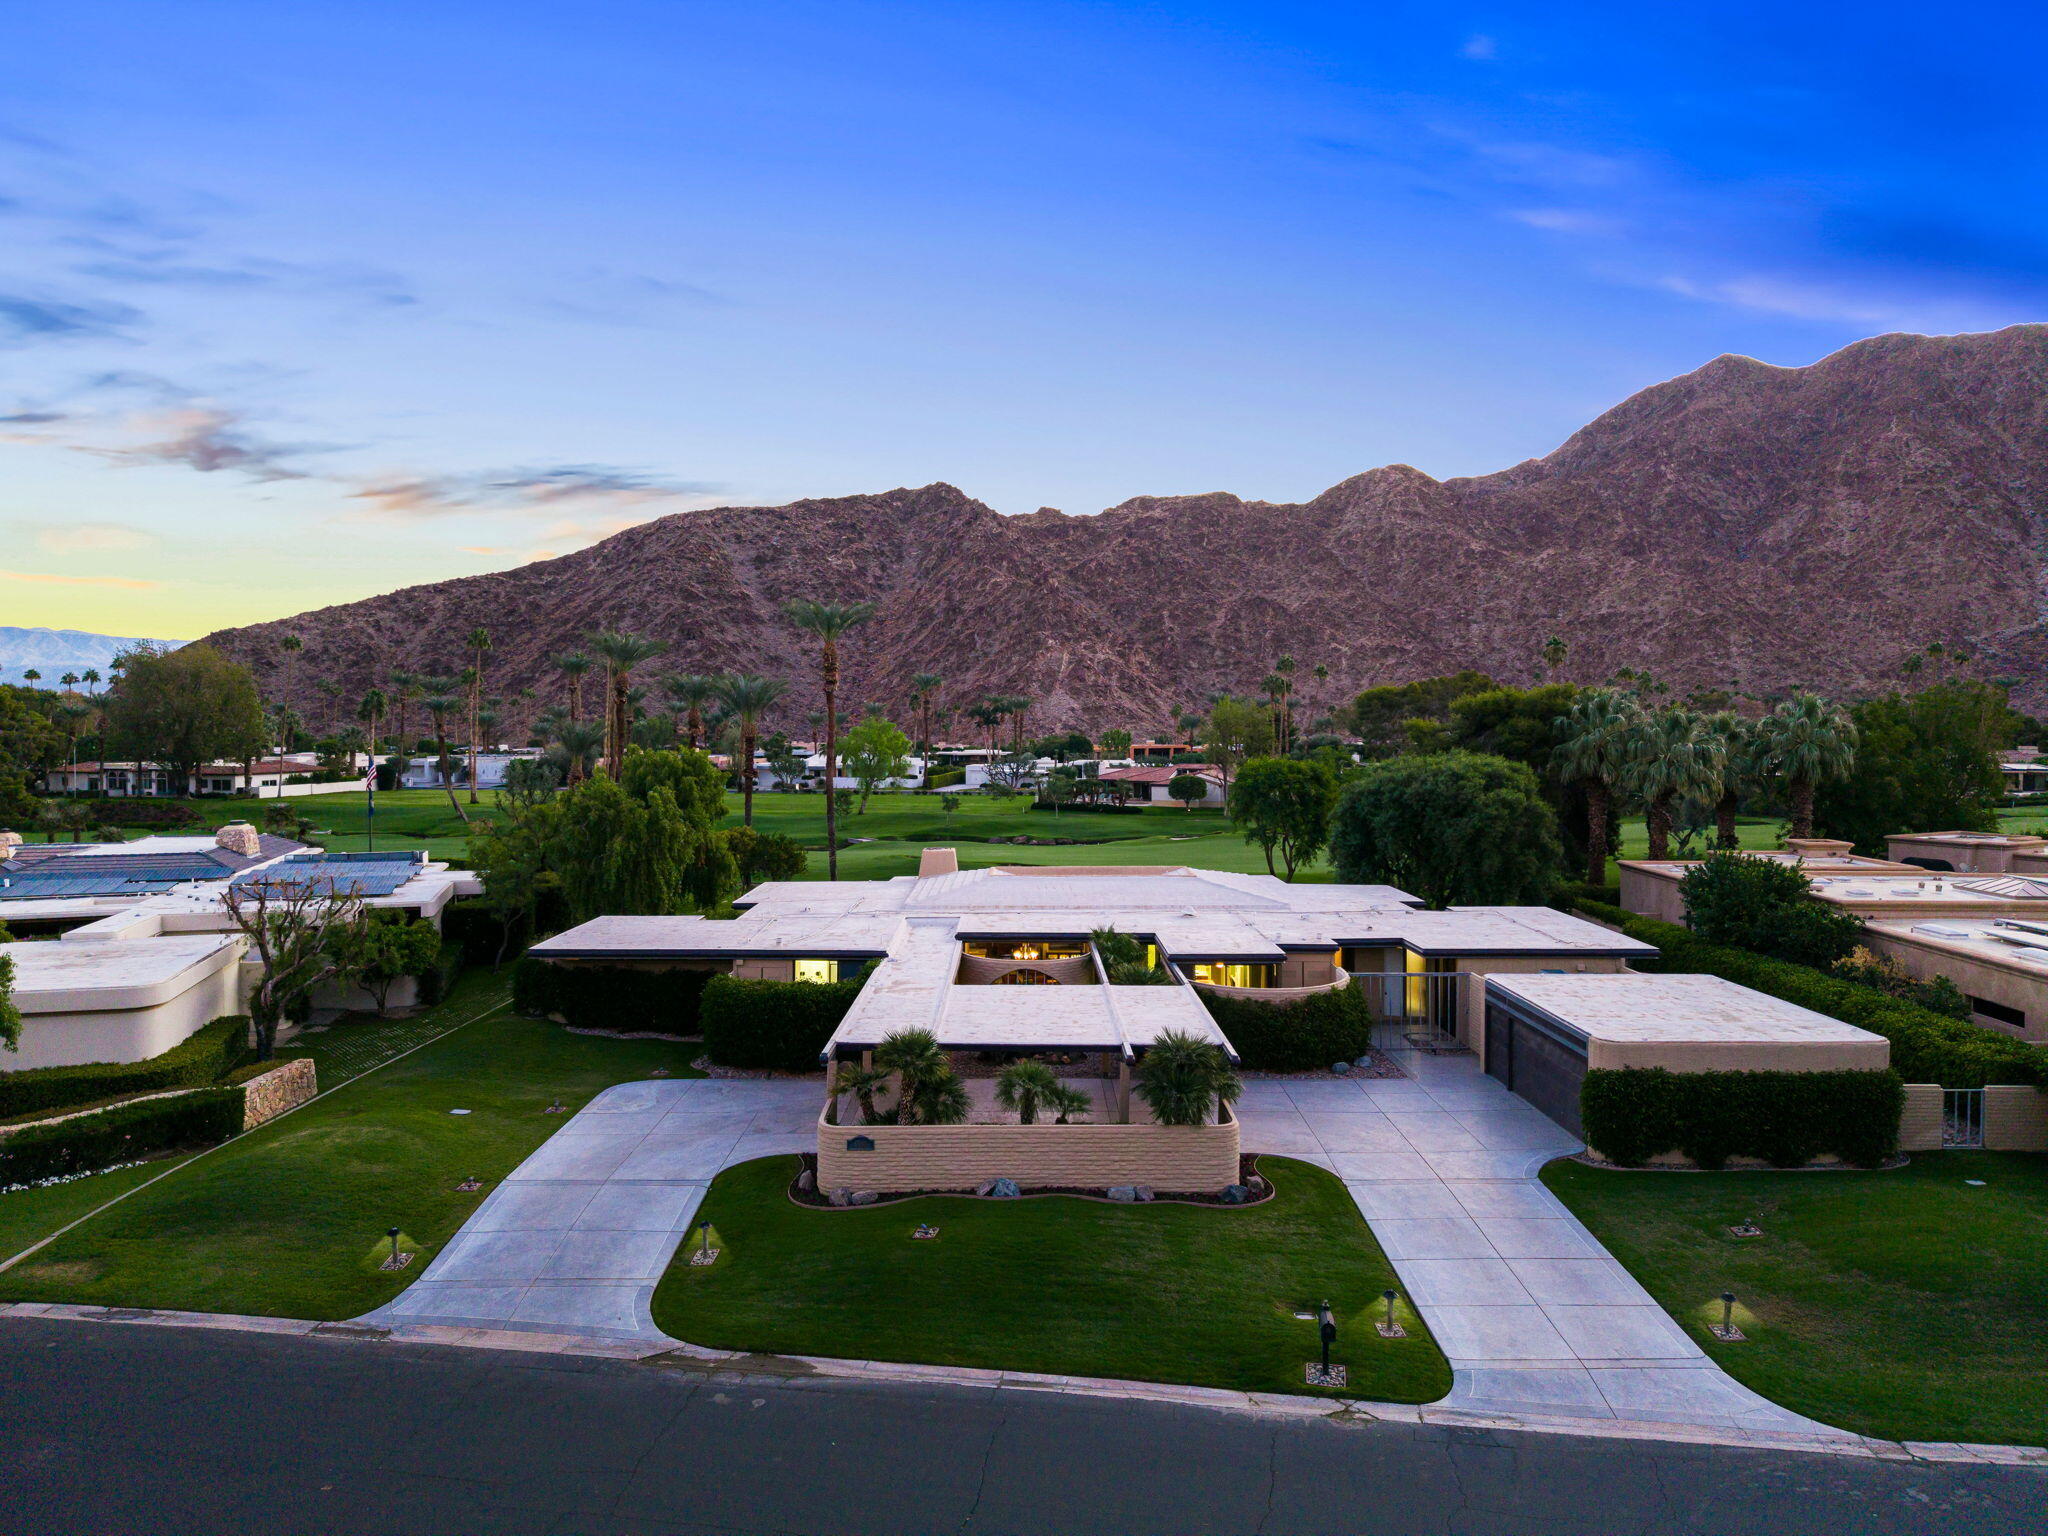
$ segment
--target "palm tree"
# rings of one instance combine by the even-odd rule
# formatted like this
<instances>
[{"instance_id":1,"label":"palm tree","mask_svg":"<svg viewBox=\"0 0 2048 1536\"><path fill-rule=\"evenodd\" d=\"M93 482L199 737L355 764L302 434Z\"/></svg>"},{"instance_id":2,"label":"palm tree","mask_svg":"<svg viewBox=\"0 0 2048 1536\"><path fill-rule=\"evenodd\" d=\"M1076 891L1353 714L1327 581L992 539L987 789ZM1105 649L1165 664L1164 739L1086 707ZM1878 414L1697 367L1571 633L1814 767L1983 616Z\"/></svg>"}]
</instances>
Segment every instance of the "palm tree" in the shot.
<instances>
[{"instance_id":1,"label":"palm tree","mask_svg":"<svg viewBox=\"0 0 2048 1536\"><path fill-rule=\"evenodd\" d=\"M1720 710L1705 717L1705 727L1721 737L1724 744L1724 765L1721 788L1714 807L1716 826L1715 848L1734 850L1740 845L1735 822L1742 796L1755 787L1758 765L1756 759L1757 734L1755 724L1732 710Z\"/></svg>"},{"instance_id":2,"label":"palm tree","mask_svg":"<svg viewBox=\"0 0 2048 1536\"><path fill-rule=\"evenodd\" d=\"M1030 697L1019 694L1001 696L994 701L1012 724L1012 751L1021 751L1024 747L1030 712L1034 702Z\"/></svg>"},{"instance_id":3,"label":"palm tree","mask_svg":"<svg viewBox=\"0 0 2048 1536\"><path fill-rule=\"evenodd\" d=\"M480 747L481 714L483 707L484 655L491 647L491 639L486 628L479 626L470 631L464 646L472 655L469 696L469 803L477 804L478 759Z\"/></svg>"},{"instance_id":4,"label":"palm tree","mask_svg":"<svg viewBox=\"0 0 2048 1536\"><path fill-rule=\"evenodd\" d=\"M938 690L944 684L941 675L926 672L914 675L910 684L910 700L918 724L920 757L923 764L923 787L929 789L933 726L933 713Z\"/></svg>"},{"instance_id":5,"label":"palm tree","mask_svg":"<svg viewBox=\"0 0 2048 1536\"><path fill-rule=\"evenodd\" d=\"M387 711L387 697L379 690L373 687L363 697L357 711L357 719L365 724L368 744L368 753L374 770L379 726Z\"/></svg>"},{"instance_id":6,"label":"palm tree","mask_svg":"<svg viewBox=\"0 0 2048 1536\"><path fill-rule=\"evenodd\" d=\"M987 735L990 767L992 767L997 753L997 732L1004 717L1004 713L999 700L993 699L968 707L964 712L970 720L983 727Z\"/></svg>"},{"instance_id":7,"label":"palm tree","mask_svg":"<svg viewBox=\"0 0 2048 1536\"><path fill-rule=\"evenodd\" d=\"M605 663L607 678L607 704L605 724L605 763L608 772L617 777L622 768L630 721L631 672L635 667L666 650L665 643L612 630L592 636L588 647Z\"/></svg>"},{"instance_id":8,"label":"palm tree","mask_svg":"<svg viewBox=\"0 0 2048 1536\"><path fill-rule=\"evenodd\" d=\"M1293 676L1297 666L1291 655L1282 655L1275 664L1275 675L1279 680L1278 699L1280 714L1278 722L1279 752L1283 755L1292 749L1294 735L1292 695L1294 691Z\"/></svg>"},{"instance_id":9,"label":"palm tree","mask_svg":"<svg viewBox=\"0 0 2048 1536\"><path fill-rule=\"evenodd\" d=\"M837 1073L835 1081L838 1092L852 1094L860 1107L864 1123L871 1125L882 1123L882 1114L875 1102L875 1095L889 1086L892 1073L880 1067L866 1068L842 1063Z\"/></svg>"},{"instance_id":10,"label":"palm tree","mask_svg":"<svg viewBox=\"0 0 2048 1536\"><path fill-rule=\"evenodd\" d=\"M396 737L399 750L403 752L410 750L410 738L408 730L409 705L420 693L422 678L413 672L392 672L390 680L393 700L396 706Z\"/></svg>"},{"instance_id":11,"label":"palm tree","mask_svg":"<svg viewBox=\"0 0 2048 1536\"><path fill-rule=\"evenodd\" d=\"M1046 1107L1059 1084L1051 1068L1043 1062L1020 1059L1005 1066L996 1079L995 1102L1000 1108L1017 1113L1021 1125L1033 1125L1041 1108Z\"/></svg>"},{"instance_id":12,"label":"palm tree","mask_svg":"<svg viewBox=\"0 0 2048 1536\"><path fill-rule=\"evenodd\" d=\"M876 1067L898 1075L898 1124L954 1124L966 1119L967 1094L949 1059L929 1029L903 1029L893 1032L879 1043L874 1058Z\"/></svg>"},{"instance_id":13,"label":"palm tree","mask_svg":"<svg viewBox=\"0 0 2048 1536\"><path fill-rule=\"evenodd\" d=\"M1552 759L1560 777L1581 787L1587 799L1587 884L1605 886L1608 856L1608 821L1613 793L1627 766L1629 733L1640 711L1632 697L1612 689L1598 688L1579 693L1566 713L1553 723L1559 742Z\"/></svg>"},{"instance_id":14,"label":"palm tree","mask_svg":"<svg viewBox=\"0 0 2048 1536\"><path fill-rule=\"evenodd\" d=\"M1723 789L1727 741L1707 727L1699 713L1674 704L1639 716L1627 736L1629 760L1622 782L1645 804L1649 859L1667 859L1674 807L1684 798L1718 801Z\"/></svg>"},{"instance_id":15,"label":"palm tree","mask_svg":"<svg viewBox=\"0 0 2048 1536\"><path fill-rule=\"evenodd\" d=\"M663 679L663 685L673 703L683 711L684 732L689 748L699 748L704 734L703 710L705 705L714 701L717 695L717 678L704 674L670 674Z\"/></svg>"},{"instance_id":16,"label":"palm tree","mask_svg":"<svg viewBox=\"0 0 2048 1536\"><path fill-rule=\"evenodd\" d=\"M80 679L76 673L67 671L59 679L61 686L67 691L75 689Z\"/></svg>"},{"instance_id":17,"label":"palm tree","mask_svg":"<svg viewBox=\"0 0 2048 1536\"><path fill-rule=\"evenodd\" d=\"M1171 1126L1197 1126L1206 1122L1214 1106L1236 1101L1243 1085L1218 1046L1196 1034L1169 1029L1159 1034L1139 1061L1137 1091L1159 1124Z\"/></svg>"},{"instance_id":18,"label":"palm tree","mask_svg":"<svg viewBox=\"0 0 2048 1536\"><path fill-rule=\"evenodd\" d=\"M33 690L42 676L41 672L35 668L27 668L23 674L24 680Z\"/></svg>"},{"instance_id":19,"label":"palm tree","mask_svg":"<svg viewBox=\"0 0 2048 1536\"><path fill-rule=\"evenodd\" d=\"M1043 1095L1043 1107L1054 1112L1057 1124L1068 1124L1070 1115L1090 1112L1094 1107L1094 1100L1089 1094L1062 1082L1056 1082L1051 1091Z\"/></svg>"},{"instance_id":20,"label":"palm tree","mask_svg":"<svg viewBox=\"0 0 2048 1536\"><path fill-rule=\"evenodd\" d=\"M568 718L572 723L580 720L582 711L582 694L583 678L592 666L591 658L579 652L568 652L555 658L553 664L567 679L569 693L568 700Z\"/></svg>"},{"instance_id":21,"label":"palm tree","mask_svg":"<svg viewBox=\"0 0 2048 1536\"><path fill-rule=\"evenodd\" d=\"M1812 836L1814 795L1817 784L1846 777L1853 771L1860 736L1852 719L1836 704L1802 690L1791 695L1756 724L1757 756L1764 770L1785 782L1791 823L1789 836L1803 838Z\"/></svg>"},{"instance_id":22,"label":"palm tree","mask_svg":"<svg viewBox=\"0 0 2048 1536\"><path fill-rule=\"evenodd\" d=\"M284 654L286 670L285 694L288 702L296 702L296 675L298 659L304 645L303 638L296 634L286 634L280 641L280 646Z\"/></svg>"},{"instance_id":23,"label":"palm tree","mask_svg":"<svg viewBox=\"0 0 2048 1536\"><path fill-rule=\"evenodd\" d=\"M101 674L97 669L89 668L82 673L82 680L87 684L89 696L96 696L97 685L103 680Z\"/></svg>"},{"instance_id":24,"label":"palm tree","mask_svg":"<svg viewBox=\"0 0 2048 1536\"><path fill-rule=\"evenodd\" d=\"M428 682L435 690L424 701L424 707L432 719L436 750L436 765L452 808L466 824L468 819L454 792L452 781L452 765L447 746L447 718L460 707L459 701L447 691L456 685L449 680L435 679Z\"/></svg>"},{"instance_id":25,"label":"palm tree","mask_svg":"<svg viewBox=\"0 0 2048 1536\"><path fill-rule=\"evenodd\" d=\"M556 736L559 765L563 770L563 780L566 785L578 784L588 777L603 747L604 739L602 729L588 722L568 721L560 726Z\"/></svg>"},{"instance_id":26,"label":"palm tree","mask_svg":"<svg viewBox=\"0 0 2048 1536\"><path fill-rule=\"evenodd\" d=\"M738 723L740 740L735 762L739 770L743 802L743 824L751 826L755 783L754 756L761 717L787 690L787 681L748 674L724 674L717 678L714 693ZM828 841L831 836L830 797L828 788Z\"/></svg>"},{"instance_id":27,"label":"palm tree","mask_svg":"<svg viewBox=\"0 0 2048 1536\"><path fill-rule=\"evenodd\" d=\"M1552 635L1544 643L1541 649L1541 655L1547 681L1555 681L1569 654L1569 644L1558 636Z\"/></svg>"},{"instance_id":28,"label":"palm tree","mask_svg":"<svg viewBox=\"0 0 2048 1536\"><path fill-rule=\"evenodd\" d=\"M317 681L315 686L326 705L323 722L323 735L332 736L336 729L336 704L342 691L340 685L331 679L324 678Z\"/></svg>"},{"instance_id":29,"label":"palm tree","mask_svg":"<svg viewBox=\"0 0 2048 1536\"><path fill-rule=\"evenodd\" d=\"M837 879L836 795L837 745L837 692L839 680L838 643L850 630L874 617L875 605L869 602L834 603L815 600L797 600L784 604L785 615L796 628L815 637L821 642L820 677L825 709L824 778L829 880ZM751 789L752 765L750 756L747 762L747 783Z\"/></svg>"}]
</instances>

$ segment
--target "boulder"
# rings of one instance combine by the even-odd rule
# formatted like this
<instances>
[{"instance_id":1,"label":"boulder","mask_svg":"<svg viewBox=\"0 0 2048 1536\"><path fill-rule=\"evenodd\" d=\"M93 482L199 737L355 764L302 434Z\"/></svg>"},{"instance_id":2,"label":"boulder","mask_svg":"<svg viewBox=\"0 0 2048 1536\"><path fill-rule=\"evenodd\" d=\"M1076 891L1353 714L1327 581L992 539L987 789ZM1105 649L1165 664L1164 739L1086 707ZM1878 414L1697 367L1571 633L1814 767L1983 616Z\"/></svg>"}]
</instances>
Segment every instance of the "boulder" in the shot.
<instances>
[{"instance_id":1,"label":"boulder","mask_svg":"<svg viewBox=\"0 0 2048 1536\"><path fill-rule=\"evenodd\" d=\"M803 1193L812 1193L816 1187L816 1175L814 1169L806 1168L799 1175L796 1188Z\"/></svg>"},{"instance_id":2,"label":"boulder","mask_svg":"<svg viewBox=\"0 0 2048 1536\"><path fill-rule=\"evenodd\" d=\"M1221 1194L1222 1204L1237 1205L1247 1203L1251 1196L1251 1191L1247 1186L1240 1184L1232 1184L1224 1189Z\"/></svg>"},{"instance_id":3,"label":"boulder","mask_svg":"<svg viewBox=\"0 0 2048 1536\"><path fill-rule=\"evenodd\" d=\"M1354 1064L1357 1068L1362 1070L1371 1068L1374 1064L1374 1057L1369 1053L1359 1055Z\"/></svg>"},{"instance_id":4,"label":"boulder","mask_svg":"<svg viewBox=\"0 0 2048 1536\"><path fill-rule=\"evenodd\" d=\"M865 1206L877 1204L879 1197L878 1193L873 1191L859 1191L851 1194L848 1201L850 1206Z\"/></svg>"},{"instance_id":5,"label":"boulder","mask_svg":"<svg viewBox=\"0 0 2048 1536\"><path fill-rule=\"evenodd\" d=\"M1348 1075L1352 1068L1350 1061L1341 1060L1332 1064L1330 1069L1334 1075L1341 1076Z\"/></svg>"},{"instance_id":6,"label":"boulder","mask_svg":"<svg viewBox=\"0 0 2048 1536\"><path fill-rule=\"evenodd\" d=\"M1136 1199L1141 1202L1151 1202L1154 1198L1154 1192L1151 1186L1135 1186Z\"/></svg>"},{"instance_id":7,"label":"boulder","mask_svg":"<svg viewBox=\"0 0 2048 1536\"><path fill-rule=\"evenodd\" d=\"M844 1207L853 1203L854 1192L850 1188L843 1187L832 1190L828 1197L830 1204L835 1207Z\"/></svg>"},{"instance_id":8,"label":"boulder","mask_svg":"<svg viewBox=\"0 0 2048 1536\"><path fill-rule=\"evenodd\" d=\"M1008 1178L998 1178L989 1182L987 1193L991 1198L1006 1199L1019 1197L1022 1191L1016 1181Z\"/></svg>"},{"instance_id":9,"label":"boulder","mask_svg":"<svg viewBox=\"0 0 2048 1536\"><path fill-rule=\"evenodd\" d=\"M1106 1192L1107 1198L1112 1201L1123 1203L1135 1203L1139 1198L1137 1187L1130 1185L1110 1186Z\"/></svg>"}]
</instances>

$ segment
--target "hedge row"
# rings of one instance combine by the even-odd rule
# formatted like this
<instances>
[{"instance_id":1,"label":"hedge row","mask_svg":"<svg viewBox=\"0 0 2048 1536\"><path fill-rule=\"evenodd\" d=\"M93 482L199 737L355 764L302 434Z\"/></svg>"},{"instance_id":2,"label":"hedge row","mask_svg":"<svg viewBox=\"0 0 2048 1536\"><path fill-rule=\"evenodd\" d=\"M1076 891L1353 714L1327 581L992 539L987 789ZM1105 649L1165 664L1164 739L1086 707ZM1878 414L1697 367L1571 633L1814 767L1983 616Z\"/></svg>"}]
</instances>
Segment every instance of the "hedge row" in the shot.
<instances>
[{"instance_id":1,"label":"hedge row","mask_svg":"<svg viewBox=\"0 0 2048 1536\"><path fill-rule=\"evenodd\" d=\"M167 1151L216 1144L240 1132L244 1115L244 1090L233 1087L123 1104L52 1124L29 1126L0 1139L0 1187L102 1170Z\"/></svg>"},{"instance_id":2,"label":"hedge row","mask_svg":"<svg viewBox=\"0 0 2048 1536\"><path fill-rule=\"evenodd\" d=\"M1110 803L1074 800L1063 804L1041 798L1033 801L1032 810L1037 811L1065 813L1071 812L1091 814L1134 815L1144 815L1145 807L1141 804Z\"/></svg>"},{"instance_id":3,"label":"hedge row","mask_svg":"<svg viewBox=\"0 0 2048 1536\"><path fill-rule=\"evenodd\" d=\"M56 1066L0 1073L0 1120L133 1094L214 1083L242 1062L250 1053L248 1017L237 1015L216 1019L167 1052L139 1062Z\"/></svg>"},{"instance_id":4,"label":"hedge row","mask_svg":"<svg viewBox=\"0 0 2048 1536\"><path fill-rule=\"evenodd\" d=\"M700 998L712 973L706 971L650 970L584 965L563 965L527 955L515 963L513 979L514 1011L532 1018L559 1018L573 1027L691 1036L700 1033Z\"/></svg>"},{"instance_id":5,"label":"hedge row","mask_svg":"<svg viewBox=\"0 0 2048 1536\"><path fill-rule=\"evenodd\" d=\"M1372 1016L1363 987L1354 985L1334 991L1316 994L1288 1006L1228 997L1203 990L1201 1002L1238 1052L1245 1069L1286 1072L1326 1069L1337 1062L1354 1060L1371 1046Z\"/></svg>"},{"instance_id":6,"label":"hedge row","mask_svg":"<svg viewBox=\"0 0 2048 1536\"><path fill-rule=\"evenodd\" d=\"M712 1061L732 1067L797 1071L815 1071L826 1044L859 993L872 967L864 967L857 975L834 984L785 982L715 976L703 990L700 1013L705 1048Z\"/></svg>"},{"instance_id":7,"label":"hedge row","mask_svg":"<svg viewBox=\"0 0 2048 1536\"><path fill-rule=\"evenodd\" d=\"M1828 1153L1859 1166L1878 1166L1896 1151L1905 1092L1897 1071L1844 1070L1819 1072L1735 1071L1679 1073L1658 1069L1593 1069L1586 1073L1581 1090L1582 1134L1589 1145L1616 1163L1634 1167L1675 1150L1700 1168L1720 1169L1734 1156L1760 1158L1777 1167L1800 1167Z\"/></svg>"},{"instance_id":8,"label":"hedge row","mask_svg":"<svg viewBox=\"0 0 2048 1536\"><path fill-rule=\"evenodd\" d=\"M1709 973L1879 1034L1891 1043L1891 1067L1906 1081L1958 1088L2017 1083L2048 1088L2048 1049L1995 1034L1983 1027L1951 1018L1869 986L1830 975L1813 968L1705 942L1687 928L1630 914L1619 908L1583 901L1578 909L1586 916L1619 926L1628 936L1656 945L1661 953L1655 960L1633 962L1638 969L1665 973Z\"/></svg>"}]
</instances>

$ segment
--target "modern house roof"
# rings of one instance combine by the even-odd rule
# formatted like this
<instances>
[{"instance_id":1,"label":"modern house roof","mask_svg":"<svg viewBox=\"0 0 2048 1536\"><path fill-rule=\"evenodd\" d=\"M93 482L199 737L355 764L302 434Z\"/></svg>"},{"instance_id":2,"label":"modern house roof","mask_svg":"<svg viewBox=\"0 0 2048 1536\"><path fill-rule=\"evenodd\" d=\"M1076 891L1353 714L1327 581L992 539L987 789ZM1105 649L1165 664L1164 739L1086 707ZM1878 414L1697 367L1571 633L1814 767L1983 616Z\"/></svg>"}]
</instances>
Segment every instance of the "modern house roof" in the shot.
<instances>
[{"instance_id":1,"label":"modern house roof","mask_svg":"<svg viewBox=\"0 0 2048 1536\"><path fill-rule=\"evenodd\" d=\"M1937 917L1872 919L1866 926L1874 934L2008 969L2040 981L2048 981L2048 912L2041 919Z\"/></svg>"},{"instance_id":2,"label":"modern house roof","mask_svg":"<svg viewBox=\"0 0 2048 1536\"><path fill-rule=\"evenodd\" d=\"M1490 993L1503 993L1535 1009L1548 1021L1583 1040L1613 1043L1700 1044L1805 1044L1882 1043L1882 1038L1833 1018L1711 975L1618 973L1489 975L1487 983Z\"/></svg>"}]
</instances>

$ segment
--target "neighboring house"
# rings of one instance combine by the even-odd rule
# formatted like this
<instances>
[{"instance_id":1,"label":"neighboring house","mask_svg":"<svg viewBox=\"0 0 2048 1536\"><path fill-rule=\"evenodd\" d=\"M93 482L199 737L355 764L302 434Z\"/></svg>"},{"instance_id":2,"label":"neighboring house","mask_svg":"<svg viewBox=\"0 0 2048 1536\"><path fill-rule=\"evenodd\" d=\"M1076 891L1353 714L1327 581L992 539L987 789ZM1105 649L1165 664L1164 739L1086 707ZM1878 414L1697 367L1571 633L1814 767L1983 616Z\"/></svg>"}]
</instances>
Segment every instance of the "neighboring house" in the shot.
<instances>
[{"instance_id":1,"label":"neighboring house","mask_svg":"<svg viewBox=\"0 0 2048 1536\"><path fill-rule=\"evenodd\" d=\"M819 792L824 782L825 758L821 751L806 756L799 779L793 788L809 792ZM756 793L785 791L785 782L769 765L765 754L757 753L755 761ZM924 760L913 754L907 758L911 768L906 776L880 781L876 789L915 789L923 782ZM845 760L842 749L837 766L841 770L834 779L837 788L859 790L859 781L844 772Z\"/></svg>"},{"instance_id":2,"label":"neighboring house","mask_svg":"<svg viewBox=\"0 0 2048 1536\"><path fill-rule=\"evenodd\" d=\"M1198 776L1208 781L1208 791L1195 805L1218 809L1227 803L1227 788L1223 782L1221 770L1211 766L1186 765L1182 766L1141 766L1102 770L1098 776L1104 782L1118 784L1131 799L1156 803L1179 804L1167 792L1172 780L1183 775Z\"/></svg>"},{"instance_id":3,"label":"neighboring house","mask_svg":"<svg viewBox=\"0 0 2048 1536\"><path fill-rule=\"evenodd\" d=\"M2048 794L2048 761L2043 760L2041 749L2034 746L2021 746L2002 752L2000 765L2006 794L2017 796L2030 796Z\"/></svg>"},{"instance_id":4,"label":"neighboring house","mask_svg":"<svg viewBox=\"0 0 2048 1536\"><path fill-rule=\"evenodd\" d=\"M1999 1033L2048 1047L2048 909L2038 917L1975 917L1947 915L1917 920L1906 916L1866 921L1865 943L1871 950L1895 960L1916 980L1947 979L1966 996L1974 1022Z\"/></svg>"},{"instance_id":5,"label":"neighboring house","mask_svg":"<svg viewBox=\"0 0 2048 1536\"><path fill-rule=\"evenodd\" d=\"M469 760L467 751L451 743L448 755L448 772L444 777L437 757L431 752L408 758L408 767L400 779L400 787L410 789L439 789L451 785L464 788L469 786ZM539 749L503 749L477 753L477 789L497 789L503 786L506 768L513 761L537 759L543 755Z\"/></svg>"},{"instance_id":6,"label":"neighboring house","mask_svg":"<svg viewBox=\"0 0 2048 1536\"><path fill-rule=\"evenodd\" d=\"M1796 867L1820 880L1837 876L1872 877L1886 875L1913 876L1922 872L1907 864L1854 854L1852 844L1838 839L1788 839L1784 850L1736 850L1739 856ZM1699 865L1703 859L1618 860L1620 905L1630 912L1682 925L1686 922L1679 886L1686 874Z\"/></svg>"},{"instance_id":7,"label":"neighboring house","mask_svg":"<svg viewBox=\"0 0 2048 1536\"><path fill-rule=\"evenodd\" d=\"M1976 874L2015 874L2048 876L2048 836L1967 831L1947 831L1893 835L1887 838L1887 850L1892 859L1929 870Z\"/></svg>"},{"instance_id":8,"label":"neighboring house","mask_svg":"<svg viewBox=\"0 0 2048 1536\"><path fill-rule=\"evenodd\" d=\"M151 762L89 762L48 770L44 776L45 787L52 794L102 794L113 797L226 796L276 794L281 788L291 795L361 790L361 781L351 780L315 785L308 781L321 768L317 757L307 754L258 759L251 763L210 763L176 784L174 771Z\"/></svg>"}]
</instances>

